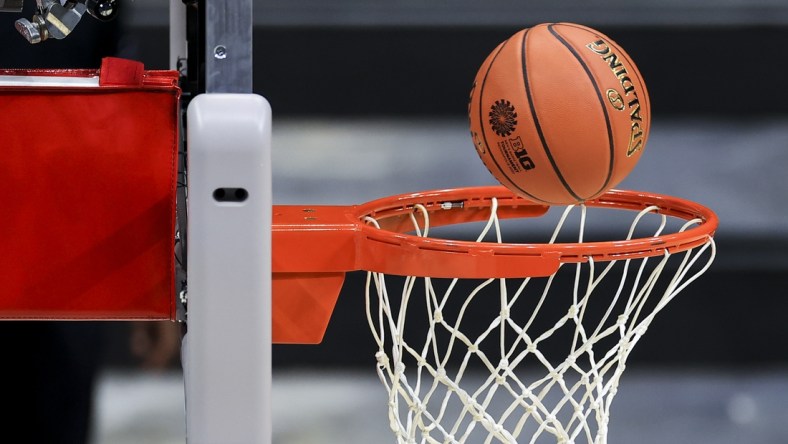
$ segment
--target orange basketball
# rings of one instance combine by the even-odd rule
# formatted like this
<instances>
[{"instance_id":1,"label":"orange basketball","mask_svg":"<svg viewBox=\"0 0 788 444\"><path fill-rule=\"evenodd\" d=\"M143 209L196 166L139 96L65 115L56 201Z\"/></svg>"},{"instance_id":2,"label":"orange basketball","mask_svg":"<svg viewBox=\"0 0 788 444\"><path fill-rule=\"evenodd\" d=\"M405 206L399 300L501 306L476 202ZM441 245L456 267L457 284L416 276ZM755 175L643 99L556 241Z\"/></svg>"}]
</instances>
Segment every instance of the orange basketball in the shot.
<instances>
[{"instance_id":1,"label":"orange basketball","mask_svg":"<svg viewBox=\"0 0 788 444\"><path fill-rule=\"evenodd\" d=\"M594 198L618 184L634 168L642 153L648 137L650 124L650 104L646 87L634 62L613 40L590 28L570 23L540 24L520 31L499 45L486 59L476 75L468 108L471 132L478 154L492 174L503 184L522 197L548 204L572 204Z\"/></svg>"}]
</instances>

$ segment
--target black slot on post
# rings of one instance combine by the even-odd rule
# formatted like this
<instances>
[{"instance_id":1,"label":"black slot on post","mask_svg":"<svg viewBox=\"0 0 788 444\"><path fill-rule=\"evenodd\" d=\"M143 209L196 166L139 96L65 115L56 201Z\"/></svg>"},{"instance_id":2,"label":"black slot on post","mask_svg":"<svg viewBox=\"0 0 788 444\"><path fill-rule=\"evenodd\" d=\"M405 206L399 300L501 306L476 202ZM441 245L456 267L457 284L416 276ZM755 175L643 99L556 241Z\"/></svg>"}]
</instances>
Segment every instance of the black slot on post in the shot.
<instances>
[{"instance_id":1,"label":"black slot on post","mask_svg":"<svg viewBox=\"0 0 788 444\"><path fill-rule=\"evenodd\" d=\"M218 202L230 202L239 203L244 201L248 198L249 194L245 188L217 188L213 193L213 198Z\"/></svg>"}]
</instances>

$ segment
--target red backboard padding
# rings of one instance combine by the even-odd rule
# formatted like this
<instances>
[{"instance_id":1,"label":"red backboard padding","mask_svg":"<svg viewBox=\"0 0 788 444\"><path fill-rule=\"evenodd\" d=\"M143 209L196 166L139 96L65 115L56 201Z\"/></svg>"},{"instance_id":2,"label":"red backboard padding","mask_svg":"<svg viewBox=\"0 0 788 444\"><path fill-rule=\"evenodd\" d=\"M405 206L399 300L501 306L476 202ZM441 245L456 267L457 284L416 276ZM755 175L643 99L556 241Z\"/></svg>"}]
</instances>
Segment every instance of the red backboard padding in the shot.
<instances>
[{"instance_id":1,"label":"red backboard padding","mask_svg":"<svg viewBox=\"0 0 788 444\"><path fill-rule=\"evenodd\" d=\"M171 319L174 315L174 236L178 138L179 96L176 71L144 71L138 62L109 59L102 64L101 86L93 87L0 86L0 192L3 197L0 207L0 319ZM78 77L99 75L96 70L42 71L0 71L0 75L65 76Z\"/></svg>"}]
</instances>

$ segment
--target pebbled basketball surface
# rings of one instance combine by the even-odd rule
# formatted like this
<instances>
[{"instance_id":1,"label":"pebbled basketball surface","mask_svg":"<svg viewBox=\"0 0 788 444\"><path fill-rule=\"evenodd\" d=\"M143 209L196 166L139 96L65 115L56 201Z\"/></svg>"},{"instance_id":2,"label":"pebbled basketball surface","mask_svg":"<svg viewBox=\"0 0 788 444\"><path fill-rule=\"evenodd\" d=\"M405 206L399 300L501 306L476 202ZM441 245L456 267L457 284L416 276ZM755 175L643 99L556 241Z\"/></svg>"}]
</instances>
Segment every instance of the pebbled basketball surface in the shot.
<instances>
[{"instance_id":1,"label":"pebbled basketball surface","mask_svg":"<svg viewBox=\"0 0 788 444\"><path fill-rule=\"evenodd\" d=\"M500 182L524 197L551 204L577 203L597 196L619 183L635 167L648 137L650 117L648 94L637 68L627 54L609 38L595 30L579 25L561 23L538 25L518 32L493 50L479 69L471 94L468 112L475 146L486 166Z\"/></svg>"}]
</instances>

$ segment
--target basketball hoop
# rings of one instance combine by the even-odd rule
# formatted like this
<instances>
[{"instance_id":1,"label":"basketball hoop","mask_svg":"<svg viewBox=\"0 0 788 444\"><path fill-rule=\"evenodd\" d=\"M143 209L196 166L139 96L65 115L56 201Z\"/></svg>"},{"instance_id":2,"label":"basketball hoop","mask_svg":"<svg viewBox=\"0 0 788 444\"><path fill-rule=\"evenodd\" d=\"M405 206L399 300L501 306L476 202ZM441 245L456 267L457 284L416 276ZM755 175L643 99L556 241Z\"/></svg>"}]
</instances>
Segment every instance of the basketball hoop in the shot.
<instances>
[{"instance_id":1,"label":"basketball hoop","mask_svg":"<svg viewBox=\"0 0 788 444\"><path fill-rule=\"evenodd\" d=\"M583 205L567 207L559 213L553 229L542 242L506 243L504 224L516 220L527 224L544 218L549 208L517 197L501 186L427 192L391 197L352 207L274 207L274 336L287 340L292 331L277 331L277 311L288 305L306 306L277 294L286 280L290 289L310 287L307 281L334 282L331 292L340 286L345 270L367 270L366 299L368 322L377 346L378 375L387 391L390 425L399 443L512 443L520 442L605 443L612 402L628 356L659 311L710 267L715 255L713 236L718 222L715 214L703 206L674 197L627 191L612 191ZM586 240L592 232L592 210L624 216L626 233L607 240ZM431 237L437 228L476 222L477 236L469 241ZM612 216L593 213L607 225Z\"/></svg>"}]
</instances>

